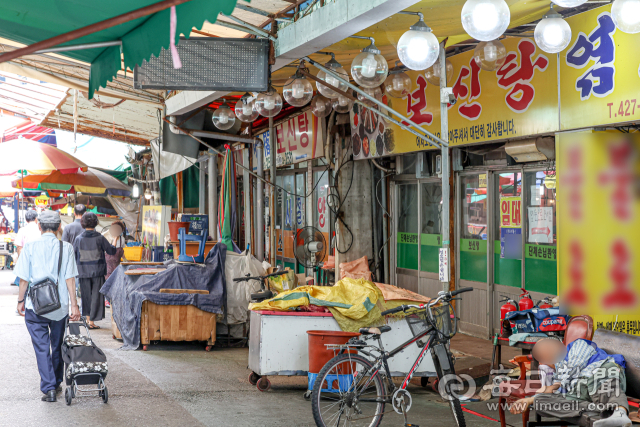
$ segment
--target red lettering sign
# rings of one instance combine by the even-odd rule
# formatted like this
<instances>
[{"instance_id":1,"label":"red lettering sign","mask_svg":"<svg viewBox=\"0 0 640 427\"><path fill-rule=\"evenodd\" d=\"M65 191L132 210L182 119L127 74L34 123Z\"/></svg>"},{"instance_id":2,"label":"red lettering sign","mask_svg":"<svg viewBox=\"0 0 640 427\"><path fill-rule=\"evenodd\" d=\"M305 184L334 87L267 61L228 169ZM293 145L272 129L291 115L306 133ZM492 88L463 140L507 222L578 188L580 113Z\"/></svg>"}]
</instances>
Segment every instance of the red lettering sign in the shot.
<instances>
[{"instance_id":1,"label":"red lettering sign","mask_svg":"<svg viewBox=\"0 0 640 427\"><path fill-rule=\"evenodd\" d=\"M480 67L472 57L470 63L470 67L462 66L457 80L453 87L453 93L457 100L467 99L462 103L458 105L458 111L460 115L470 120L475 120L479 118L482 111L482 107L480 103L472 101L480 96L481 92L481 87L479 77ZM463 81L470 77L469 87ZM452 104L449 104L448 108L452 108Z\"/></svg>"},{"instance_id":2,"label":"red lettering sign","mask_svg":"<svg viewBox=\"0 0 640 427\"><path fill-rule=\"evenodd\" d=\"M416 80L418 88L412 92L407 98L407 113L410 119L418 125L426 123L429 126L433 120L433 114L431 113L421 111L427 107L426 92L427 83L426 79L423 75L419 75ZM404 125L409 125L405 121ZM417 100L414 104L413 100Z\"/></svg>"}]
</instances>

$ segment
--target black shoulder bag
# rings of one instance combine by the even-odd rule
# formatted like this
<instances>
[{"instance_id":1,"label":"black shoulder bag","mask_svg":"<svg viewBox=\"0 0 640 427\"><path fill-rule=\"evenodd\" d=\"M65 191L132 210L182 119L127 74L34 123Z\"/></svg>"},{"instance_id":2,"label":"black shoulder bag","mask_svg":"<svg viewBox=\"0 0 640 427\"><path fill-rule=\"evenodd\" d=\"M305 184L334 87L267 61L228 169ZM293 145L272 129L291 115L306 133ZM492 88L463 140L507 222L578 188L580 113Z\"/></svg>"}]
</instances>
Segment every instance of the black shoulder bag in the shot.
<instances>
[{"instance_id":1,"label":"black shoulder bag","mask_svg":"<svg viewBox=\"0 0 640 427\"><path fill-rule=\"evenodd\" d=\"M58 288L58 279L61 268L63 247L63 242L60 240L60 245L58 265L58 270L55 283L49 278L44 279L30 285L28 292L29 297L32 303L34 312L38 315L43 315L59 309L61 306Z\"/></svg>"}]
</instances>

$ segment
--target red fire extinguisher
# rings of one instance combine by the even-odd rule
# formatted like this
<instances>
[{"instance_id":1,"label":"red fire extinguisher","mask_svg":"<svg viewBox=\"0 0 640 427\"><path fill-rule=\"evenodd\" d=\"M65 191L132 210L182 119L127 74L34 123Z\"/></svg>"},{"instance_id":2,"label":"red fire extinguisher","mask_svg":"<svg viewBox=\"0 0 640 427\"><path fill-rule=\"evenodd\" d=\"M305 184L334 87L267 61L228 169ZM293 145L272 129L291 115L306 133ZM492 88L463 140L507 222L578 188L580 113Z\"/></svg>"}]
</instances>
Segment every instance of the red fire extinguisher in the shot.
<instances>
[{"instance_id":1,"label":"red fire extinguisher","mask_svg":"<svg viewBox=\"0 0 640 427\"><path fill-rule=\"evenodd\" d=\"M519 309L521 311L522 311L534 308L534 303L529 293L524 288L520 288L523 293L519 295L521 298L518 303Z\"/></svg>"},{"instance_id":2,"label":"red fire extinguisher","mask_svg":"<svg viewBox=\"0 0 640 427\"><path fill-rule=\"evenodd\" d=\"M507 302L501 306L500 309L500 319L501 323L505 318L508 312L518 311L517 310L517 304L512 300L505 296L502 297L504 298L499 301L502 302Z\"/></svg>"},{"instance_id":3,"label":"red fire extinguisher","mask_svg":"<svg viewBox=\"0 0 640 427\"><path fill-rule=\"evenodd\" d=\"M545 297L545 298L539 301L538 302L536 305L537 308L544 309L553 308L553 306L551 303L551 298L549 297Z\"/></svg>"}]
</instances>

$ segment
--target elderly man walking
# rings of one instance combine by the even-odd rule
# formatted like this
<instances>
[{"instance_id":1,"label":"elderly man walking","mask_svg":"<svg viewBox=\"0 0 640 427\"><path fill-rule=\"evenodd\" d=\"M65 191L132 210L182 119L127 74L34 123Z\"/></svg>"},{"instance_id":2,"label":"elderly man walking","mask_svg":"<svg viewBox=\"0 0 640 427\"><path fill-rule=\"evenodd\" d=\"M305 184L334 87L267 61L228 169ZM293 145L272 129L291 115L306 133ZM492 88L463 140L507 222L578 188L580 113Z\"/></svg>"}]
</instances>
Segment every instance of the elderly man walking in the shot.
<instances>
[{"instance_id":1,"label":"elderly man walking","mask_svg":"<svg viewBox=\"0 0 640 427\"><path fill-rule=\"evenodd\" d=\"M84 232L84 230L81 224L81 219L83 215L87 210L86 206L82 204L77 204L74 209L74 214L75 220L64 228L62 238L62 240L69 243L73 245L75 238Z\"/></svg>"},{"instance_id":2,"label":"elderly man walking","mask_svg":"<svg viewBox=\"0 0 640 427\"><path fill-rule=\"evenodd\" d=\"M73 247L65 242L61 245L55 234L60 228L61 221L58 213L46 210L39 215L37 224L42 234L40 239L27 243L23 248L15 271L20 280L20 284L17 311L25 317L26 326L31 336L41 380L40 388L44 395L41 400L48 402L56 402L56 391L61 390L60 385L64 378L64 365L61 348L70 302L71 308L71 320L80 320L80 314L75 295L75 278L78 274ZM42 315L36 314L27 291L29 284L48 278L57 284L61 308ZM62 248L62 257L59 270L58 269L60 251Z\"/></svg>"}]
</instances>

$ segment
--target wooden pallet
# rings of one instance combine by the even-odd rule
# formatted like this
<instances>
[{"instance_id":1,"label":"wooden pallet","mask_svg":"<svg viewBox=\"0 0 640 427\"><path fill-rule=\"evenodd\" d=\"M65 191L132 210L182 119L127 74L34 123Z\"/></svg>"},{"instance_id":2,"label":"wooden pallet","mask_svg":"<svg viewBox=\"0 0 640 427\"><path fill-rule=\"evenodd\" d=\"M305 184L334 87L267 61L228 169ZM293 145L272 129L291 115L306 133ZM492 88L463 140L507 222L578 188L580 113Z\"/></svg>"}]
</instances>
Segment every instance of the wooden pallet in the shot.
<instances>
[{"instance_id":1,"label":"wooden pallet","mask_svg":"<svg viewBox=\"0 0 640 427\"><path fill-rule=\"evenodd\" d=\"M206 351L210 351L215 342L216 336L216 326L217 314L206 312L192 305L181 306L173 305L158 305L150 301L144 301L142 305L140 329L140 342L146 352L151 341L207 341ZM161 289L160 293L171 293L175 294L186 293L209 294L207 290L167 289ZM112 317L112 329L114 338L120 338L120 334Z\"/></svg>"}]
</instances>

